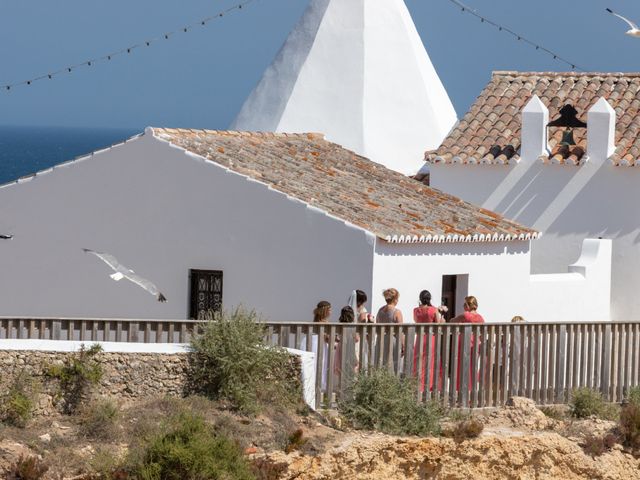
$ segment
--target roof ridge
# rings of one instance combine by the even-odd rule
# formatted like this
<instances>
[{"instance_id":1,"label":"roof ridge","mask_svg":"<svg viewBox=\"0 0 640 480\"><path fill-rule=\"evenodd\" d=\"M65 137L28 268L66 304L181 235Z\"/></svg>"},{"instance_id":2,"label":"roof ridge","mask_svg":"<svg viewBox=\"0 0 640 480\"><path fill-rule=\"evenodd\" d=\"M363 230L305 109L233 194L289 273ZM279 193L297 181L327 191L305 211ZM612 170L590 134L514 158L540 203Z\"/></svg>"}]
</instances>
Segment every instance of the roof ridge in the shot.
<instances>
[{"instance_id":1,"label":"roof ridge","mask_svg":"<svg viewBox=\"0 0 640 480\"><path fill-rule=\"evenodd\" d=\"M152 132L181 133L200 133L233 136L279 137L305 137L311 139L315 139L326 140L324 133L320 132L293 132L295 133L281 132L255 131L231 130L221 130L209 129L187 128L157 127L150 126L149 128Z\"/></svg>"},{"instance_id":2,"label":"roof ridge","mask_svg":"<svg viewBox=\"0 0 640 480\"><path fill-rule=\"evenodd\" d=\"M521 71L497 70L492 72L492 76L510 75L515 76L615 76L636 77L640 77L640 72L582 72L568 71L564 72L550 71Z\"/></svg>"}]
</instances>

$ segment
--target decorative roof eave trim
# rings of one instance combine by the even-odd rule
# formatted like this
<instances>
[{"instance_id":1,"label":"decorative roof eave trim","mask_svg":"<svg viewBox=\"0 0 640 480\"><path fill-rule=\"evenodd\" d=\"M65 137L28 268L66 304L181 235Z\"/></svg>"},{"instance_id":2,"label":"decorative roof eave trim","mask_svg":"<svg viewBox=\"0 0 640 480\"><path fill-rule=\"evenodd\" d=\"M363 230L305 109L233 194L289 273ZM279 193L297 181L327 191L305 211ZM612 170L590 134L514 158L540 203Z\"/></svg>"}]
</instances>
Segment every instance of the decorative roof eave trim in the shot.
<instances>
[{"instance_id":1,"label":"decorative roof eave trim","mask_svg":"<svg viewBox=\"0 0 640 480\"><path fill-rule=\"evenodd\" d=\"M608 159L611 163L613 166L626 167L640 167L640 158L631 161L626 159L623 159L617 160L615 156L610 156Z\"/></svg>"},{"instance_id":2,"label":"decorative roof eave trim","mask_svg":"<svg viewBox=\"0 0 640 480\"><path fill-rule=\"evenodd\" d=\"M480 158L472 157L468 157L465 162L458 154L448 160L441 156L431 156L429 155L425 157L425 163L430 164L449 164L472 165L487 165L510 166L517 165L520 161L520 155L515 155L509 158L501 158L502 156L495 158L485 156Z\"/></svg>"},{"instance_id":3,"label":"decorative roof eave trim","mask_svg":"<svg viewBox=\"0 0 640 480\"><path fill-rule=\"evenodd\" d=\"M518 241L525 241L537 239L543 235L539 232L529 232L518 234L497 233L491 234L472 234L465 235L453 234L445 235L433 235L429 234L425 236L409 235L389 235L385 237L378 237L389 243L408 244L443 243L482 243L495 242Z\"/></svg>"}]
</instances>

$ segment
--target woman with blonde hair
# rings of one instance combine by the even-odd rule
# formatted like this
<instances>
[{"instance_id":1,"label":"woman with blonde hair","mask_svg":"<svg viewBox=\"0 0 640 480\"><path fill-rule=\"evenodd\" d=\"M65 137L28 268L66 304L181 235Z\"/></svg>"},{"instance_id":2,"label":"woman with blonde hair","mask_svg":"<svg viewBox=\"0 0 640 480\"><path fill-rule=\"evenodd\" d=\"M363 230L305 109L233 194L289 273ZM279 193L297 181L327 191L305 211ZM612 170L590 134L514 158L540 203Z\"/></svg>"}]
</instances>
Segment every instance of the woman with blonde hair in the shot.
<instances>
[{"instance_id":1,"label":"woman with blonde hair","mask_svg":"<svg viewBox=\"0 0 640 480\"><path fill-rule=\"evenodd\" d=\"M331 304L327 301L320 301L317 306L313 311L313 323L324 323L329 322L330 317L331 313Z\"/></svg>"},{"instance_id":2,"label":"woman with blonde hair","mask_svg":"<svg viewBox=\"0 0 640 480\"><path fill-rule=\"evenodd\" d=\"M451 323L484 323L483 317L477 312L478 306L478 302L475 296L466 296L464 303L464 313L455 317L455 318L451 320Z\"/></svg>"},{"instance_id":3,"label":"woman with blonde hair","mask_svg":"<svg viewBox=\"0 0 640 480\"><path fill-rule=\"evenodd\" d=\"M452 323L485 323L483 317L477 312L478 304L476 297L472 296L466 296L464 303L464 313L455 317L452 321ZM460 335L458 339L458 360L457 383L458 391L460 388L460 381L462 366L462 353L463 348L462 343L462 336ZM474 378L472 367L477 362L469 361L469 382L468 389L471 391ZM476 341L473 334L471 334L470 341L470 355L474 348ZM480 339L478 339L478 345L475 351L479 350L480 343Z\"/></svg>"},{"instance_id":4,"label":"woman with blonde hair","mask_svg":"<svg viewBox=\"0 0 640 480\"><path fill-rule=\"evenodd\" d=\"M377 323L403 323L403 319L402 312L397 307L399 299L399 293L397 289L393 288L390 288L383 291L383 296L387 304L379 309L376 319Z\"/></svg>"},{"instance_id":5,"label":"woman with blonde hair","mask_svg":"<svg viewBox=\"0 0 640 480\"><path fill-rule=\"evenodd\" d=\"M378 323L395 323L399 324L403 323L403 318L402 313L397 307L399 299L399 293L397 289L394 288L390 288L383 291L383 296L387 305L380 308L377 314L376 321ZM386 359L391 354L393 359L394 369L395 372L399 372L399 368L401 367L401 362L398 361L400 356L404 356L404 334L400 334L400 339L401 349L399 353L397 350L397 345L394 340L392 350L390 353L389 345L385 341L383 356Z\"/></svg>"}]
</instances>

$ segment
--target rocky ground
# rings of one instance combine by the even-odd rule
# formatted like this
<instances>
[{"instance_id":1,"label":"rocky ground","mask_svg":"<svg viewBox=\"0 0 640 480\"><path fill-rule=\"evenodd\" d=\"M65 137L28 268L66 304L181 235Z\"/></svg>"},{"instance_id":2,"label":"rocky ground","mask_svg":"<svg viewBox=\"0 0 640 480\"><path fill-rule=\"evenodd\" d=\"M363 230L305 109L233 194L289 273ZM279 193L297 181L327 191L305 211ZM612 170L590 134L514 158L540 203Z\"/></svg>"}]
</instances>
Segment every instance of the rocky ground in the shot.
<instances>
[{"instance_id":1,"label":"rocky ground","mask_svg":"<svg viewBox=\"0 0 640 480\"><path fill-rule=\"evenodd\" d=\"M355 431L343 427L338 419L325 419L319 416L301 416L276 413L251 419L232 415L222 409L194 405L207 411L207 418L222 430L240 441L247 455L260 468L262 480L287 479L447 479L640 479L640 461L617 443L601 455L593 456L585 452L584 443L589 436L601 436L615 430L615 423L596 419L576 421L558 414L558 419L550 418L525 399L513 399L511 406L489 412L476 413L475 417L484 424L484 430L478 438L461 441L443 437L433 438L395 437L372 432ZM176 405L164 400L127 406L116 431L102 440L88 438L75 420L64 416L34 420L27 429L0 427L0 472L7 468L21 456L35 455L47 462L50 467L44 480L81 480L93 478L86 472L100 467L99 463L127 451L130 433L170 412ZM290 436L297 430L303 431L300 441L291 446Z\"/></svg>"}]
</instances>

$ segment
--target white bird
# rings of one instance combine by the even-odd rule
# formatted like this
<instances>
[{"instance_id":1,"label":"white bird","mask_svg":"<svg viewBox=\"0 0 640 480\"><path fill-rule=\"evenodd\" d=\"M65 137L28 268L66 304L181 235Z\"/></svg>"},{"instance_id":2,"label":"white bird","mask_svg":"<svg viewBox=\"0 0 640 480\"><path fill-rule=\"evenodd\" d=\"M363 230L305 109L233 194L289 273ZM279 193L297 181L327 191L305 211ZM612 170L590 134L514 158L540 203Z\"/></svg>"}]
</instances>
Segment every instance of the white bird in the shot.
<instances>
[{"instance_id":1,"label":"white bird","mask_svg":"<svg viewBox=\"0 0 640 480\"><path fill-rule=\"evenodd\" d=\"M606 8L606 11L615 16L619 18L628 24L631 28L631 29L626 32L626 34L635 37L640 37L640 30L637 25L633 22L624 17L623 16L616 13L609 8Z\"/></svg>"},{"instance_id":2,"label":"white bird","mask_svg":"<svg viewBox=\"0 0 640 480\"><path fill-rule=\"evenodd\" d=\"M119 261L113 256L106 253L94 251L89 249L83 248L84 253L93 254L109 266L115 272L109 276L115 281L119 281L124 278L129 280L155 296L159 302L167 302L166 298L152 282L138 275L132 270L119 263Z\"/></svg>"}]
</instances>

